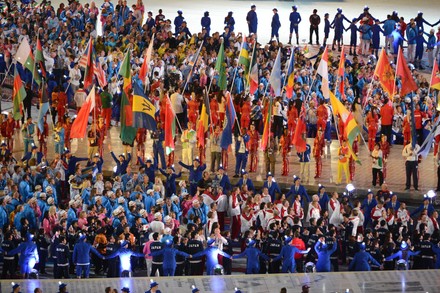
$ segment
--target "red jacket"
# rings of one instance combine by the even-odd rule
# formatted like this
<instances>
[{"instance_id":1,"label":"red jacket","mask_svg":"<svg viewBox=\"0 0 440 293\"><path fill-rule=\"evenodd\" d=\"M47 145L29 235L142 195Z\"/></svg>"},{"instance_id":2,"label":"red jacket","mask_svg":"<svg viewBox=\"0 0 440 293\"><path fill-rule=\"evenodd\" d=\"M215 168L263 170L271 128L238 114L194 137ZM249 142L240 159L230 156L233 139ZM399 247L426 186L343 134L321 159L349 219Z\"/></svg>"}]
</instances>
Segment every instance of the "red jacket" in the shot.
<instances>
[{"instance_id":1,"label":"red jacket","mask_svg":"<svg viewBox=\"0 0 440 293\"><path fill-rule=\"evenodd\" d=\"M381 108L380 112L381 116L381 124L384 125L392 125L394 112L394 108L388 104L386 104Z\"/></svg>"}]
</instances>

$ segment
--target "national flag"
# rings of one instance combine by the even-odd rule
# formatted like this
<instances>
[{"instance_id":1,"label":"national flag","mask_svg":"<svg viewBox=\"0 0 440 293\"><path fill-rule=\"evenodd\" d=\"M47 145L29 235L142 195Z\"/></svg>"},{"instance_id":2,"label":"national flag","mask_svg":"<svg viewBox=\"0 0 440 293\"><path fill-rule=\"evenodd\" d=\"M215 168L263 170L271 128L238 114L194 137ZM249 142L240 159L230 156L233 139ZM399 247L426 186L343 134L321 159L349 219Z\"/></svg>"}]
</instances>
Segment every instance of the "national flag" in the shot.
<instances>
[{"instance_id":1,"label":"national flag","mask_svg":"<svg viewBox=\"0 0 440 293\"><path fill-rule=\"evenodd\" d=\"M303 49L303 53L306 58L310 57L309 54L309 48L307 44L306 44L304 48Z\"/></svg>"},{"instance_id":2,"label":"national flag","mask_svg":"<svg viewBox=\"0 0 440 293\"><path fill-rule=\"evenodd\" d=\"M190 82L194 72L194 69L197 63L201 50L203 46L204 41L202 41L196 53L192 57L188 64L191 67L188 74L187 75L186 82L184 86L185 87L186 87L189 82ZM185 91L186 88L184 88Z\"/></svg>"},{"instance_id":3,"label":"national flag","mask_svg":"<svg viewBox=\"0 0 440 293\"><path fill-rule=\"evenodd\" d=\"M356 122L352 113L346 109L344 105L336 98L332 92L330 92L330 101L334 115L339 115L344 125L344 133L341 135L348 140L348 145L350 152L353 157L354 161L360 164L360 161L355 154L352 149L353 142L359 134L360 130Z\"/></svg>"},{"instance_id":4,"label":"national flag","mask_svg":"<svg viewBox=\"0 0 440 293\"><path fill-rule=\"evenodd\" d=\"M91 36L88 44L87 55L87 61L85 69L84 78L84 88L87 88L93 84L94 69L93 50L93 41Z\"/></svg>"},{"instance_id":5,"label":"national flag","mask_svg":"<svg viewBox=\"0 0 440 293\"><path fill-rule=\"evenodd\" d=\"M248 43L246 42L246 38L243 34L243 38L241 52L240 52L238 64L241 65L243 65L244 69L244 75L247 76L249 72L250 65L250 61L249 52L250 51Z\"/></svg>"},{"instance_id":6,"label":"national flag","mask_svg":"<svg viewBox=\"0 0 440 293\"><path fill-rule=\"evenodd\" d=\"M91 112L95 107L95 86L93 86L90 92L82 106L77 116L72 125L71 129L70 138L83 138L85 137L87 128L89 115Z\"/></svg>"},{"instance_id":7,"label":"national flag","mask_svg":"<svg viewBox=\"0 0 440 293\"><path fill-rule=\"evenodd\" d=\"M225 90L227 86L226 73L225 64L224 43L222 42L218 53L215 68L218 74L218 78L217 85L219 86L220 90Z\"/></svg>"},{"instance_id":8,"label":"national flag","mask_svg":"<svg viewBox=\"0 0 440 293\"><path fill-rule=\"evenodd\" d=\"M227 91L226 96L225 115L224 128L222 134L221 140L220 142L221 148L226 149L232 144L232 132L234 127L236 116L236 114L234 106L232 101L231 94Z\"/></svg>"},{"instance_id":9,"label":"national flag","mask_svg":"<svg viewBox=\"0 0 440 293\"><path fill-rule=\"evenodd\" d=\"M121 107L120 109L121 113L120 117L121 127L121 133L120 135L122 142L129 144L133 143L137 131L136 128L132 127L133 123L133 115L132 102L130 99L130 89L132 88L131 69L130 63L131 57L130 51L128 49L123 61L118 74L123 77L123 88L121 98Z\"/></svg>"},{"instance_id":10,"label":"national flag","mask_svg":"<svg viewBox=\"0 0 440 293\"><path fill-rule=\"evenodd\" d=\"M41 133L44 131L44 117L48 111L49 109L49 102L47 88L44 81L43 80L41 87L41 96L39 113L38 118L38 127Z\"/></svg>"},{"instance_id":11,"label":"national flag","mask_svg":"<svg viewBox=\"0 0 440 293\"><path fill-rule=\"evenodd\" d=\"M430 151L432 144L433 140L434 142L434 137L437 135L440 128L439 125L440 121L440 117L437 117L437 118L433 126L428 135L424 141L417 154L418 155L422 156L423 159L426 159Z\"/></svg>"},{"instance_id":12,"label":"national flag","mask_svg":"<svg viewBox=\"0 0 440 293\"><path fill-rule=\"evenodd\" d=\"M106 77L105 71L103 69L99 60L94 60L93 64L94 68L93 70L97 80L100 87L103 88L108 84Z\"/></svg>"},{"instance_id":13,"label":"national flag","mask_svg":"<svg viewBox=\"0 0 440 293\"><path fill-rule=\"evenodd\" d=\"M176 135L176 117L172 107L171 102L168 96L166 97L165 118L165 124L164 128L165 140L165 149L166 155L168 155L172 152L173 152L175 147L174 140L174 139Z\"/></svg>"},{"instance_id":14,"label":"national flag","mask_svg":"<svg viewBox=\"0 0 440 293\"><path fill-rule=\"evenodd\" d=\"M306 129L306 109L303 103L301 110L295 129L294 134L292 138L292 143L295 147L297 152L300 153L304 152L307 148L307 144L305 139L304 138L303 134L305 133Z\"/></svg>"},{"instance_id":15,"label":"national flag","mask_svg":"<svg viewBox=\"0 0 440 293\"><path fill-rule=\"evenodd\" d=\"M267 104L268 108L266 116L264 122L264 128L260 146L263 151L265 151L267 147L269 141L271 126L271 122L273 106L273 99L271 98L269 98L269 103Z\"/></svg>"},{"instance_id":16,"label":"national flag","mask_svg":"<svg viewBox=\"0 0 440 293\"><path fill-rule=\"evenodd\" d=\"M197 136L198 144L203 147L205 146L205 134L208 130L209 129L209 125L210 107L207 94L204 95L204 100L202 106L201 112L199 117L199 121L197 131Z\"/></svg>"},{"instance_id":17,"label":"national flag","mask_svg":"<svg viewBox=\"0 0 440 293\"><path fill-rule=\"evenodd\" d=\"M288 98L292 98L293 94L294 84L294 78L295 78L294 74L294 70L295 56L293 51L292 50L291 55L289 62L287 73L286 93L286 97Z\"/></svg>"},{"instance_id":18,"label":"national flag","mask_svg":"<svg viewBox=\"0 0 440 293\"><path fill-rule=\"evenodd\" d=\"M382 49L378 62L375 69L374 75L378 77L380 83L384 91L387 92L389 97L393 97L394 95L395 81L394 74L387 56L385 49Z\"/></svg>"},{"instance_id":19,"label":"national flag","mask_svg":"<svg viewBox=\"0 0 440 293\"><path fill-rule=\"evenodd\" d=\"M344 86L345 80L345 59L344 46L342 46L341 54L339 64L338 73L339 79L340 77L339 89L338 89L341 96L341 97L345 97L345 84Z\"/></svg>"},{"instance_id":20,"label":"national flag","mask_svg":"<svg viewBox=\"0 0 440 293\"><path fill-rule=\"evenodd\" d=\"M45 61L44 58L42 46L40 41L38 37L37 38L36 48L35 57L35 62L38 63L41 71L41 75L44 77L46 77L46 72L44 62Z\"/></svg>"},{"instance_id":21,"label":"national flag","mask_svg":"<svg viewBox=\"0 0 440 293\"><path fill-rule=\"evenodd\" d=\"M273 65L272 71L269 80L270 84L274 93L275 97L277 97L281 95L281 49L279 49L277 55L277 56Z\"/></svg>"},{"instance_id":22,"label":"national flag","mask_svg":"<svg viewBox=\"0 0 440 293\"><path fill-rule=\"evenodd\" d=\"M134 83L133 86L133 127L138 128L144 128L152 131L156 131L156 122L155 118L156 108L152 102L148 98L145 94L142 88L138 83Z\"/></svg>"},{"instance_id":23,"label":"national flag","mask_svg":"<svg viewBox=\"0 0 440 293\"><path fill-rule=\"evenodd\" d=\"M146 78L148 74L149 70L150 63L153 50L154 38L154 33L150 41L146 54L145 54L143 63L139 72L139 78L142 82L144 85L146 82Z\"/></svg>"},{"instance_id":24,"label":"national flag","mask_svg":"<svg viewBox=\"0 0 440 293\"><path fill-rule=\"evenodd\" d=\"M401 81L401 86L400 93L401 97L405 96L409 93L413 91L417 91L418 88L410 71L403 55L402 49L400 46L399 49L396 67L396 75L400 77Z\"/></svg>"},{"instance_id":25,"label":"national flag","mask_svg":"<svg viewBox=\"0 0 440 293\"><path fill-rule=\"evenodd\" d=\"M321 76L322 82L321 88L323 95L323 96L327 101L330 97L329 83L328 72L328 50L326 46L325 49L321 57L321 58L320 62L318 66L317 73Z\"/></svg>"},{"instance_id":26,"label":"national flag","mask_svg":"<svg viewBox=\"0 0 440 293\"><path fill-rule=\"evenodd\" d=\"M15 59L27 69L32 73L33 79L38 85L41 83L41 78L39 74L35 65L35 62L33 54L30 46L26 38L23 38L23 39L15 55Z\"/></svg>"},{"instance_id":27,"label":"national flag","mask_svg":"<svg viewBox=\"0 0 440 293\"><path fill-rule=\"evenodd\" d=\"M431 77L430 86L432 88L440 91L440 73L439 68L438 61L436 58L434 61L432 73Z\"/></svg>"},{"instance_id":28,"label":"national flag","mask_svg":"<svg viewBox=\"0 0 440 293\"><path fill-rule=\"evenodd\" d=\"M258 67L257 58L257 54L255 49L256 45L254 45L254 48L250 65L250 69L248 77L248 82L250 89L250 94L254 94L257 89L258 89L259 81Z\"/></svg>"},{"instance_id":29,"label":"national flag","mask_svg":"<svg viewBox=\"0 0 440 293\"><path fill-rule=\"evenodd\" d=\"M86 69L88 61L87 61L89 50L89 44L91 39L90 37L88 44L87 42L86 48L83 54L79 60L78 63L79 68Z\"/></svg>"},{"instance_id":30,"label":"national flag","mask_svg":"<svg viewBox=\"0 0 440 293\"><path fill-rule=\"evenodd\" d=\"M13 116L14 120L20 120L22 117L22 103L24 99L26 96L26 91L23 85L20 75L19 75L16 66L14 72L13 94Z\"/></svg>"}]
</instances>

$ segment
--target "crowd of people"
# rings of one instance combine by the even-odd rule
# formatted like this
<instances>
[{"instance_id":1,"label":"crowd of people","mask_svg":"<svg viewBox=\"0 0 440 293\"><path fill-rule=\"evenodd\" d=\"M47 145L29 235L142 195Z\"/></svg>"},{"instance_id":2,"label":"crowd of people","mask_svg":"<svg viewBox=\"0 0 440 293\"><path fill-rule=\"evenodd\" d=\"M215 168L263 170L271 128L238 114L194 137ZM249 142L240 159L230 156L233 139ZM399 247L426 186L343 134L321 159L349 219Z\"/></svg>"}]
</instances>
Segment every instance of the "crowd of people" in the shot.
<instances>
[{"instance_id":1,"label":"crowd of people","mask_svg":"<svg viewBox=\"0 0 440 293\"><path fill-rule=\"evenodd\" d=\"M26 86L26 97L22 102L23 113L1 115L0 223L3 260L2 278L14 278L18 268L25 279L34 273L45 274L48 261L53 263L53 278L88 277L92 266L95 274L110 277L129 276L133 270L146 269L149 276L231 274L235 266L231 259L247 257L247 274L305 271L338 271L341 265L347 265L349 270L392 269L399 267L422 269L440 268L438 214L428 196L415 211L409 211L386 186L386 163L393 144L404 144L407 175L412 175L414 189L418 191L417 152L438 115L436 108L437 90L431 90L426 78L412 67L412 73L419 88L413 96L387 96L373 76L381 31L385 37L385 50L395 56L407 34L409 62L420 60L427 42L428 66L433 66L437 40L432 30L426 42L422 34L424 23L430 25L420 13L407 24L395 11L383 22L372 17L367 6L361 15L350 22L339 9L332 24L325 15L324 46L332 28L335 36L328 62L329 87L352 113L357 124L368 133L368 147L371 152L373 173L372 186L380 185L378 193L370 192L361 200L319 187L318 193L310 197L301 180L309 181L312 156L316 164L315 178L321 178L324 149L339 140L339 184L344 170L347 184L354 179L355 163L351 149L357 154L357 141L348 147L341 122L335 122L329 103L323 96L323 84L315 73L325 48L320 48L316 56L309 56L308 49L282 44L275 40L266 45L258 43L256 6L248 13L249 35L235 34L233 12L224 17L224 32L211 32L209 11L201 19L202 31L192 35L180 10L172 23L161 11L154 18L140 0L130 8L121 0L116 5L107 0L99 9L94 3L71 1L55 9L49 1L27 3L7 2L2 13L0 47L3 68L16 68ZM124 153L116 155L108 145L114 164L103 161L104 141L111 127L117 127L125 113L122 84L118 77L126 48L133 54L130 63L133 83L140 83L157 110L155 131L139 128L133 141L123 143ZM95 40L94 52L108 84L98 89L92 123L87 133L88 155L82 159L71 152L72 111L85 105L90 88L85 88L80 63L90 37ZM18 45L26 38L33 48L41 41L44 56L45 86L37 87L34 73L13 61ZM281 190L274 178L288 175L295 130L315 142L297 155L301 163L300 177L296 176L288 193ZM272 100L270 76L279 50L283 71L280 84L288 85L288 63L294 55L294 81L291 97L286 96L287 90ZM345 62L344 89L334 91L341 84L336 73L339 62L344 20L350 23L351 34L350 55L357 55L357 32L361 32L361 56L354 56ZM227 124L227 98L232 99L236 115L234 133L236 168L228 166L228 149L221 146L222 133ZM175 113L179 132L174 139L182 148L181 155L164 147L166 110L169 100ZM249 93L246 68L239 60L245 42L257 63L258 89ZM268 137L264 151L266 178L262 189L256 189L249 174L257 171L260 142L265 133ZM33 101L48 94L50 113L37 126L32 117ZM200 116L206 95L209 99L210 129L201 142L198 138ZM223 89L215 64L220 46L224 46L228 90ZM138 78L150 41L154 44L148 81ZM291 35L295 32L298 44L298 26L302 19L295 5L290 17ZM320 20L316 10L310 18L311 34L319 31ZM275 8L272 36L277 38L280 21ZM104 177L103 164L116 165L112 177ZM22 157L14 144L19 136L23 139L24 151ZM416 146L411 145L411 119L415 120ZM277 153L282 157L282 173L275 168ZM232 169L239 182L232 184L226 172ZM146 141L153 141L153 154L145 152ZM437 158L440 136L436 136L434 154ZM48 151L48 139L53 139L55 151ZM301 118L306 122L303 130L296 127ZM97 22L102 22L102 32L96 32ZM411 187L411 176L407 176L406 189ZM409 108L415 107L413 119ZM242 250L234 255L234 248ZM211 160L207 162L206 150Z\"/></svg>"}]
</instances>

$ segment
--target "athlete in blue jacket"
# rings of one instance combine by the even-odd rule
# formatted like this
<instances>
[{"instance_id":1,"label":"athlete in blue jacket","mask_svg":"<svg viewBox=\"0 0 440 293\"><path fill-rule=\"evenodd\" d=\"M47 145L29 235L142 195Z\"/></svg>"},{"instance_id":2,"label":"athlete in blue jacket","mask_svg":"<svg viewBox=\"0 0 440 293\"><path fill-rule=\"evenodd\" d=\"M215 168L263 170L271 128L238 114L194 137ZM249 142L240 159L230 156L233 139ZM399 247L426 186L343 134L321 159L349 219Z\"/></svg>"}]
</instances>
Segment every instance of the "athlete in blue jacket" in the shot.
<instances>
[{"instance_id":1,"label":"athlete in blue jacket","mask_svg":"<svg viewBox=\"0 0 440 293\"><path fill-rule=\"evenodd\" d=\"M186 253L172 247L172 241L168 240L165 242L165 246L162 250L150 253L149 256L162 256L163 254L163 272L164 276L174 276L176 267L176 255L179 255L188 258L192 258L192 256Z\"/></svg>"},{"instance_id":2,"label":"athlete in blue jacket","mask_svg":"<svg viewBox=\"0 0 440 293\"><path fill-rule=\"evenodd\" d=\"M21 272L23 276L23 279L28 277L35 265L39 260L38 250L36 245L33 241L33 236L29 232L26 236L26 241L21 243L18 247L7 253L8 256L13 256L20 252L19 263Z\"/></svg>"},{"instance_id":3,"label":"athlete in blue jacket","mask_svg":"<svg viewBox=\"0 0 440 293\"><path fill-rule=\"evenodd\" d=\"M370 262L375 265L380 267L381 269L383 268L380 263L377 262L371 255L371 254L365 251L366 247L364 242L360 246L360 251L356 253L354 257L349 265L349 271L371 271Z\"/></svg>"},{"instance_id":4,"label":"athlete in blue jacket","mask_svg":"<svg viewBox=\"0 0 440 293\"><path fill-rule=\"evenodd\" d=\"M102 259L104 258L92 245L86 242L86 235L81 235L78 241L74 247L73 256L73 262L76 266L76 275L79 280L84 272L85 279L89 277L90 265L90 252L94 253L97 256Z\"/></svg>"},{"instance_id":5,"label":"athlete in blue jacket","mask_svg":"<svg viewBox=\"0 0 440 293\"><path fill-rule=\"evenodd\" d=\"M335 239L332 247L329 247L325 242L325 237L321 237L316 243L315 246L315 250L318 256L318 260L316 264L316 271L319 272L330 272L331 270L331 263L330 258L332 254L336 251L337 247L337 242Z\"/></svg>"},{"instance_id":6,"label":"athlete in blue jacket","mask_svg":"<svg viewBox=\"0 0 440 293\"><path fill-rule=\"evenodd\" d=\"M111 259L117 257L119 257L120 263L120 272L121 277L124 277L123 272L128 272L128 274L130 274L132 270L131 269L131 258L132 256L137 257L144 257L144 254L140 253L137 253L129 249L128 248L128 242L124 240L121 244L119 249L115 252L109 256L105 256L104 259Z\"/></svg>"},{"instance_id":7,"label":"athlete in blue jacket","mask_svg":"<svg viewBox=\"0 0 440 293\"><path fill-rule=\"evenodd\" d=\"M296 269L296 264L295 259L294 257L296 253L305 254L306 254L310 251L310 247L306 250L299 250L297 247L290 245L290 243L292 239L291 237L285 237L284 244L279 255L273 259L272 258L272 262L280 260L281 258L283 259L282 264L282 268L281 272L284 273L291 272L289 273L294 273Z\"/></svg>"},{"instance_id":8,"label":"athlete in blue jacket","mask_svg":"<svg viewBox=\"0 0 440 293\"><path fill-rule=\"evenodd\" d=\"M206 256L206 271L207 275L214 275L214 269L218 263L218 256L219 254L223 256L223 257L232 258L230 255L218 249L218 247L214 246L215 240L216 239L208 238L207 244L207 248L204 250L193 255L194 258L198 258L202 256Z\"/></svg>"},{"instance_id":9,"label":"athlete in blue jacket","mask_svg":"<svg viewBox=\"0 0 440 293\"><path fill-rule=\"evenodd\" d=\"M241 253L232 257L234 259L240 258L247 257L246 275L247 274L258 274L260 269L260 264L259 259L260 255L264 260L269 260L269 257L263 253L258 249L255 246L255 241L252 239L248 239L247 242L247 248Z\"/></svg>"}]
</instances>

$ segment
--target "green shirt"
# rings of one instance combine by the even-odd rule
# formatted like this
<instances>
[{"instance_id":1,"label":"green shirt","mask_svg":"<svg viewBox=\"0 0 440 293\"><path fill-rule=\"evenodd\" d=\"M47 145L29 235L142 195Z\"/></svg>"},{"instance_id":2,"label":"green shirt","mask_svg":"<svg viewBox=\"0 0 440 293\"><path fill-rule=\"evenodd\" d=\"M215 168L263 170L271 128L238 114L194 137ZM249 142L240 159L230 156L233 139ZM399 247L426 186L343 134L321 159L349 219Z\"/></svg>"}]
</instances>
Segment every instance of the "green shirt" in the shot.
<instances>
[{"instance_id":1,"label":"green shirt","mask_svg":"<svg viewBox=\"0 0 440 293\"><path fill-rule=\"evenodd\" d=\"M106 91L105 91L100 94L102 106L102 108L111 108L112 95Z\"/></svg>"}]
</instances>

